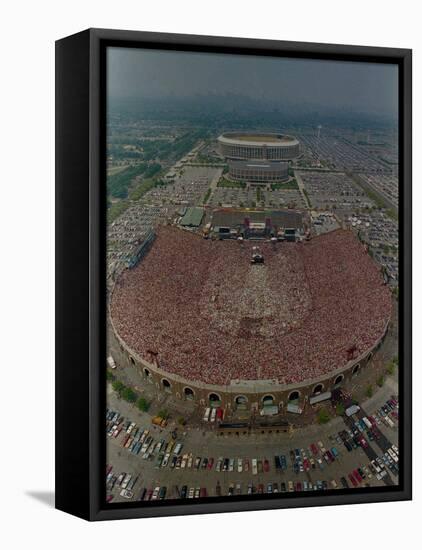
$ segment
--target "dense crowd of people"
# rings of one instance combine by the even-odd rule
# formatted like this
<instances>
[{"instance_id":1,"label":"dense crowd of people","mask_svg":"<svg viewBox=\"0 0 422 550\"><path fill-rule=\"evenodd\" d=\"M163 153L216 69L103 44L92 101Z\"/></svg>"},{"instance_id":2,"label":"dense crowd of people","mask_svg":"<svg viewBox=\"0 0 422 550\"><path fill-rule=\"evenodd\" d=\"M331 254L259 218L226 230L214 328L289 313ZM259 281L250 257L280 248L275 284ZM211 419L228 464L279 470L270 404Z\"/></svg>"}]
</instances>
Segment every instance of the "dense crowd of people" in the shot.
<instances>
[{"instance_id":1,"label":"dense crowd of people","mask_svg":"<svg viewBox=\"0 0 422 550\"><path fill-rule=\"evenodd\" d=\"M265 260L264 265L250 265L253 242L211 241L174 227L160 227L153 247L136 268L124 271L115 286L111 302L111 313L116 330L130 348L149 361L154 358L160 368L190 380L220 385L229 384L231 380L276 379L279 383L290 384L320 377L342 366L371 348L383 334L391 312L391 295L376 265L352 232L340 230L321 235L305 243L264 243L259 245Z\"/></svg>"}]
</instances>

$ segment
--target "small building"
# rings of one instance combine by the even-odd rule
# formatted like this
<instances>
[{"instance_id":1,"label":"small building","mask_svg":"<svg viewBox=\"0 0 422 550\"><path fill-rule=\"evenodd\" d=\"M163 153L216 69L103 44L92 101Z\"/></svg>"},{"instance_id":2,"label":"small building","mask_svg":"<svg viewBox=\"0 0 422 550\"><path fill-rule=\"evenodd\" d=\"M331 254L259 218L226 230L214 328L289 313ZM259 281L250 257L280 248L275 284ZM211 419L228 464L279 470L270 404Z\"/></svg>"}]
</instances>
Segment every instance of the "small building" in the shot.
<instances>
[{"instance_id":1,"label":"small building","mask_svg":"<svg viewBox=\"0 0 422 550\"><path fill-rule=\"evenodd\" d=\"M204 209L199 207L188 207L185 213L180 221L180 225L184 227L198 227L201 225L204 214Z\"/></svg>"}]
</instances>

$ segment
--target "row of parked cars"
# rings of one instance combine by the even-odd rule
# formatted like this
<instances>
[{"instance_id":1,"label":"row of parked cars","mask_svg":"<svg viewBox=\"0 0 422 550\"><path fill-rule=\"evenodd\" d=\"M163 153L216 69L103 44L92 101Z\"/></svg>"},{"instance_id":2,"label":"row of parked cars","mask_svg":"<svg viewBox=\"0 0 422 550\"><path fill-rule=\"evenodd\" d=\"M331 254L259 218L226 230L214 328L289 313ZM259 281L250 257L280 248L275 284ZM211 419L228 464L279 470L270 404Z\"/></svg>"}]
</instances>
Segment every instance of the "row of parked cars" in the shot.
<instances>
[{"instance_id":1,"label":"row of parked cars","mask_svg":"<svg viewBox=\"0 0 422 550\"><path fill-rule=\"evenodd\" d=\"M384 404L383 406L379 408L373 416L373 418L378 425L383 423L390 428L394 428L398 422L399 418L399 405L398 401L397 396L391 396Z\"/></svg>"},{"instance_id":2,"label":"row of parked cars","mask_svg":"<svg viewBox=\"0 0 422 550\"><path fill-rule=\"evenodd\" d=\"M133 454L138 455L145 460L151 459L154 455L163 456L164 465L170 462L171 454L173 454L172 462L175 463L183 447L183 443L177 442L175 438L177 436L174 432L168 442L164 437L156 442L149 429L145 429L137 427L136 423L125 419L117 411L108 410L106 414L107 424L107 436L116 438L122 433L121 445Z\"/></svg>"},{"instance_id":3,"label":"row of parked cars","mask_svg":"<svg viewBox=\"0 0 422 550\"><path fill-rule=\"evenodd\" d=\"M337 448L338 447L333 446L326 448L321 440L317 442L311 443L307 449L302 448L300 449L297 448L290 450L290 457L294 473L298 474L302 472L307 472L318 469L323 470L325 466L330 464L340 457L340 453ZM286 461L282 454L279 458L280 466L277 468L277 460L275 460L276 469L286 469Z\"/></svg>"},{"instance_id":4,"label":"row of parked cars","mask_svg":"<svg viewBox=\"0 0 422 550\"><path fill-rule=\"evenodd\" d=\"M231 482L225 491L218 480L213 495L211 495L205 487L183 485L178 495L181 499L203 498L209 496L229 496L246 494L250 495L255 494L271 494L291 492L310 491L333 489L337 489L342 486L348 488L349 485L344 477L339 484L334 478L330 481L318 480L314 482L306 481L302 481L270 482L265 484L261 483L255 485L251 480L245 488L241 482ZM166 494L166 487L157 487L153 490L144 488L140 490L139 500L154 500L157 498L164 498Z\"/></svg>"},{"instance_id":5,"label":"row of parked cars","mask_svg":"<svg viewBox=\"0 0 422 550\"><path fill-rule=\"evenodd\" d=\"M107 497L107 501L109 502L113 499L113 495L110 492L117 488L119 494L123 497L129 499L133 498L134 494L134 489L139 477L129 473L123 472L119 474L114 473L112 465L107 465L106 470L106 486L108 494Z\"/></svg>"}]
</instances>

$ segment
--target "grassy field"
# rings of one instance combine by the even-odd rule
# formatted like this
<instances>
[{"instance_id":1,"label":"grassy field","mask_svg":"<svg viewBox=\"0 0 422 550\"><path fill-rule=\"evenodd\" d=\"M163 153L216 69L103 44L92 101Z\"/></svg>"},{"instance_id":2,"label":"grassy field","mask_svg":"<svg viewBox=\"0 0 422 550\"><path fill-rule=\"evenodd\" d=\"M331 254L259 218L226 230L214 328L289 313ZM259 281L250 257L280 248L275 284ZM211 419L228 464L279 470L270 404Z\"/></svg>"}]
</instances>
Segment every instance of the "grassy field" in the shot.
<instances>
[{"instance_id":1,"label":"grassy field","mask_svg":"<svg viewBox=\"0 0 422 550\"><path fill-rule=\"evenodd\" d=\"M121 166L117 166L111 167L107 169L107 177L112 176L121 172L127 168L129 166L127 165L123 165Z\"/></svg>"},{"instance_id":2,"label":"grassy field","mask_svg":"<svg viewBox=\"0 0 422 550\"><path fill-rule=\"evenodd\" d=\"M127 200L121 200L119 201L114 203L108 208L107 213L107 223L111 223L125 211L131 206L131 202Z\"/></svg>"}]
</instances>

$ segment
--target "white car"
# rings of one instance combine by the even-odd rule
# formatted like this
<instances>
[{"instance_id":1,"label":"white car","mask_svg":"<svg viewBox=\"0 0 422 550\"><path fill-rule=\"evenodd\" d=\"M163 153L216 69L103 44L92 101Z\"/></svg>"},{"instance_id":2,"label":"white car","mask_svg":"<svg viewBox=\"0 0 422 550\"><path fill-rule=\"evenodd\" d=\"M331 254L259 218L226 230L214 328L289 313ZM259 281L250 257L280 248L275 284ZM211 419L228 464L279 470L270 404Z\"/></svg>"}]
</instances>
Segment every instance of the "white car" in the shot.
<instances>
[{"instance_id":1,"label":"white car","mask_svg":"<svg viewBox=\"0 0 422 550\"><path fill-rule=\"evenodd\" d=\"M129 499L133 498L133 492L130 490L124 489L120 492L120 496L125 497L123 498Z\"/></svg>"},{"instance_id":2,"label":"white car","mask_svg":"<svg viewBox=\"0 0 422 550\"><path fill-rule=\"evenodd\" d=\"M135 422L131 422L131 423L127 429L128 430L126 430L128 434L132 434L131 433L135 427L136 425L136 423Z\"/></svg>"},{"instance_id":3,"label":"white car","mask_svg":"<svg viewBox=\"0 0 422 550\"><path fill-rule=\"evenodd\" d=\"M154 490L152 495L151 500L157 500L159 495L160 488L158 485Z\"/></svg>"},{"instance_id":4,"label":"white car","mask_svg":"<svg viewBox=\"0 0 422 550\"><path fill-rule=\"evenodd\" d=\"M211 422L215 422L216 416L216 410L214 407L211 412L210 422L211 420Z\"/></svg>"},{"instance_id":5,"label":"white car","mask_svg":"<svg viewBox=\"0 0 422 550\"><path fill-rule=\"evenodd\" d=\"M241 458L239 458L237 462L237 470L240 474L243 470L243 462Z\"/></svg>"},{"instance_id":6,"label":"white car","mask_svg":"<svg viewBox=\"0 0 422 550\"><path fill-rule=\"evenodd\" d=\"M177 443L174 448L173 452L175 455L179 455L179 453L180 453L183 446L182 443Z\"/></svg>"},{"instance_id":7,"label":"white car","mask_svg":"<svg viewBox=\"0 0 422 550\"><path fill-rule=\"evenodd\" d=\"M257 475L258 471L257 464L257 460L258 459L254 458L252 460L252 471L253 475Z\"/></svg>"},{"instance_id":8,"label":"white car","mask_svg":"<svg viewBox=\"0 0 422 550\"><path fill-rule=\"evenodd\" d=\"M141 443L145 443L144 442L147 437L149 433L149 430L144 430L139 440Z\"/></svg>"},{"instance_id":9,"label":"white car","mask_svg":"<svg viewBox=\"0 0 422 550\"><path fill-rule=\"evenodd\" d=\"M164 457L163 462L162 461L161 467L166 467L168 464L170 457L170 453L166 453Z\"/></svg>"},{"instance_id":10,"label":"white car","mask_svg":"<svg viewBox=\"0 0 422 550\"><path fill-rule=\"evenodd\" d=\"M391 448L387 450L389 451L388 452L391 457L394 461L395 463L399 463L397 462L399 461L397 456L395 452L394 452L392 448Z\"/></svg>"},{"instance_id":11,"label":"white car","mask_svg":"<svg viewBox=\"0 0 422 550\"><path fill-rule=\"evenodd\" d=\"M234 462L235 462L233 458L230 458L229 461L229 465L228 469L230 472L234 471Z\"/></svg>"},{"instance_id":12,"label":"white car","mask_svg":"<svg viewBox=\"0 0 422 550\"><path fill-rule=\"evenodd\" d=\"M112 356L110 355L109 357L108 355L107 362L111 369L115 369L116 367L115 361L114 360Z\"/></svg>"}]
</instances>

